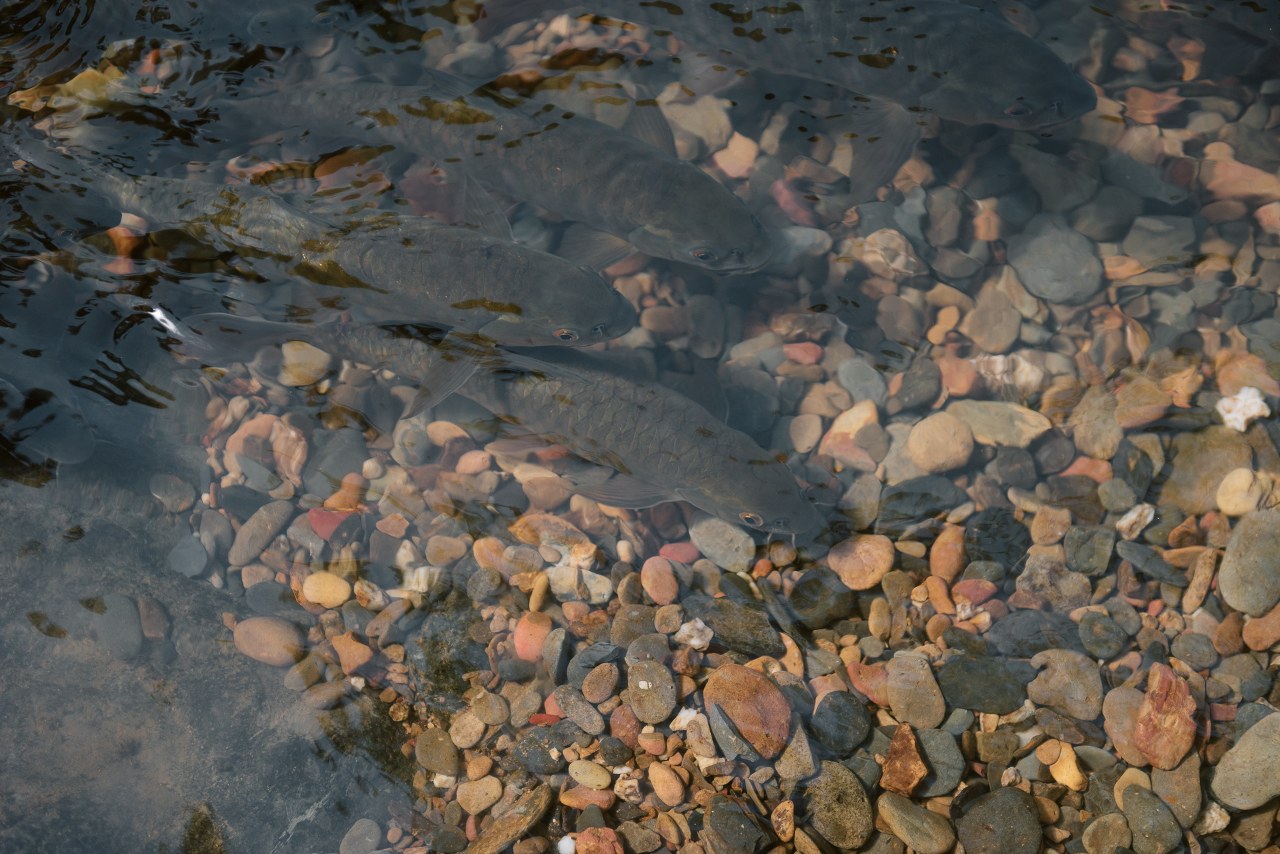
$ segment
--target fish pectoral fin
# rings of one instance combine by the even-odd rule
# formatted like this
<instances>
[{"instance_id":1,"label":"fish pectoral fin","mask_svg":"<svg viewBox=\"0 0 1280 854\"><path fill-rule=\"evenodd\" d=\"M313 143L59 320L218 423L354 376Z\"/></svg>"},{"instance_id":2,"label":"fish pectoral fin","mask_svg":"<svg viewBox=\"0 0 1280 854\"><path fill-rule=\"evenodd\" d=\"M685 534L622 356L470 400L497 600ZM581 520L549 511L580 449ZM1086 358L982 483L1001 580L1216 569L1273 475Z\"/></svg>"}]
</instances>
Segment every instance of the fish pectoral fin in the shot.
<instances>
[{"instance_id":1,"label":"fish pectoral fin","mask_svg":"<svg viewBox=\"0 0 1280 854\"><path fill-rule=\"evenodd\" d=\"M574 492L602 503L618 508L639 509L674 500L670 492L660 487L630 475L618 473L603 483L585 483L576 478L568 479Z\"/></svg>"},{"instance_id":2,"label":"fish pectoral fin","mask_svg":"<svg viewBox=\"0 0 1280 854\"><path fill-rule=\"evenodd\" d=\"M636 91L632 107L621 129L626 133L649 144L673 157L677 156L676 146L672 130L655 98L638 84L634 84Z\"/></svg>"},{"instance_id":3,"label":"fish pectoral fin","mask_svg":"<svg viewBox=\"0 0 1280 854\"><path fill-rule=\"evenodd\" d=\"M508 456L522 456L549 447L548 441L540 435L534 434L525 434L527 435L505 437L493 440L485 445L485 450L492 454Z\"/></svg>"},{"instance_id":4,"label":"fish pectoral fin","mask_svg":"<svg viewBox=\"0 0 1280 854\"><path fill-rule=\"evenodd\" d=\"M463 212L464 224L475 228L485 234L509 241L515 241L509 220L496 200L472 177L468 175L465 180L463 199Z\"/></svg>"},{"instance_id":5,"label":"fish pectoral fin","mask_svg":"<svg viewBox=\"0 0 1280 854\"><path fill-rule=\"evenodd\" d=\"M556 251L557 255L568 260L596 269L603 269L635 251L631 244L622 238L575 222L565 230Z\"/></svg>"},{"instance_id":6,"label":"fish pectoral fin","mask_svg":"<svg viewBox=\"0 0 1280 854\"><path fill-rule=\"evenodd\" d=\"M850 113L839 122L853 144L853 157L850 172L850 192L856 203L874 199L876 189L892 180L902 166L911 156L923 133L920 117L898 104L880 99L871 100L850 105Z\"/></svg>"},{"instance_id":7,"label":"fish pectoral fin","mask_svg":"<svg viewBox=\"0 0 1280 854\"><path fill-rule=\"evenodd\" d=\"M428 373L430 384L422 383L407 407L404 418L413 417L437 405L456 391L474 374L479 364L478 358L465 350L471 349L460 345L452 332L441 341L438 358L434 360Z\"/></svg>"}]
</instances>

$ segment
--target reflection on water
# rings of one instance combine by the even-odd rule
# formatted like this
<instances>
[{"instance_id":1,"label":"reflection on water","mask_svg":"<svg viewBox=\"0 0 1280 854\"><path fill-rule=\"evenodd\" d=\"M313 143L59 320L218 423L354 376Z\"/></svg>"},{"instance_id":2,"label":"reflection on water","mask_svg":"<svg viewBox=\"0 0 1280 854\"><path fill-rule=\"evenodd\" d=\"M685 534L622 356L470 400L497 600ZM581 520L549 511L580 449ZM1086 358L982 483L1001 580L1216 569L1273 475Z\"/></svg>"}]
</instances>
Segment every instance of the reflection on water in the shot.
<instances>
[{"instance_id":1,"label":"reflection on water","mask_svg":"<svg viewBox=\"0 0 1280 854\"><path fill-rule=\"evenodd\" d=\"M1271 559L1280 523L1276 286L1280 279L1280 9L1273 4L878 2L760 4L557 2L291 4L261 13L161 1L134 6L69 2L16 5L1 22L0 501L5 514L3 840L13 850L94 849L516 851L950 850L1261 849L1273 842L1279 595Z\"/></svg>"}]
</instances>

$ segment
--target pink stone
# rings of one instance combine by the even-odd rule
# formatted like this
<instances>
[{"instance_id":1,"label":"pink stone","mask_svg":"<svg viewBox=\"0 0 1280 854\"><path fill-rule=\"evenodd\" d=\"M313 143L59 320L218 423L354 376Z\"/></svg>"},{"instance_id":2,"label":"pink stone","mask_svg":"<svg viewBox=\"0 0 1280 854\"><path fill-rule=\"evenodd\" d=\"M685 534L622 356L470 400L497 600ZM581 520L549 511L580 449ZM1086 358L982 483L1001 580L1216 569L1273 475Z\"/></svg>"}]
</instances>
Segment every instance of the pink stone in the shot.
<instances>
[{"instance_id":1,"label":"pink stone","mask_svg":"<svg viewBox=\"0 0 1280 854\"><path fill-rule=\"evenodd\" d=\"M980 605L988 600L997 592L998 588L991 582L984 579L974 578L960 581L954 584L951 589L952 600L958 603L965 602L971 605Z\"/></svg>"},{"instance_id":2,"label":"pink stone","mask_svg":"<svg viewBox=\"0 0 1280 854\"><path fill-rule=\"evenodd\" d=\"M784 356L791 361L803 365L810 365L817 364L822 358L824 350L820 345L812 342L797 342L783 345Z\"/></svg>"},{"instance_id":3,"label":"pink stone","mask_svg":"<svg viewBox=\"0 0 1280 854\"><path fill-rule=\"evenodd\" d=\"M527 612L518 621L513 634L514 650L518 659L534 662L541 660L543 644L553 628L549 615L539 612Z\"/></svg>"},{"instance_id":4,"label":"pink stone","mask_svg":"<svg viewBox=\"0 0 1280 854\"><path fill-rule=\"evenodd\" d=\"M659 550L659 555L664 558L688 565L694 563L701 555L698 549L689 541L664 544Z\"/></svg>"},{"instance_id":5,"label":"pink stone","mask_svg":"<svg viewBox=\"0 0 1280 854\"><path fill-rule=\"evenodd\" d=\"M676 601L679 593L679 584L670 562L665 557L655 556L647 559L641 569L641 583L644 590L657 605L667 605Z\"/></svg>"},{"instance_id":6,"label":"pink stone","mask_svg":"<svg viewBox=\"0 0 1280 854\"><path fill-rule=\"evenodd\" d=\"M1149 671L1146 693L1138 711L1134 731L1134 743L1155 768L1169 770L1174 769L1191 748L1195 738L1196 724L1194 716L1196 707L1185 681L1166 665L1154 663Z\"/></svg>"},{"instance_id":7,"label":"pink stone","mask_svg":"<svg viewBox=\"0 0 1280 854\"><path fill-rule=\"evenodd\" d=\"M850 662L846 667L852 685L867 698L878 705L887 708L889 704L888 697L888 674L884 667L879 665L866 665L856 662Z\"/></svg>"},{"instance_id":8,"label":"pink stone","mask_svg":"<svg viewBox=\"0 0 1280 854\"><path fill-rule=\"evenodd\" d=\"M314 533L322 539L327 542L337 528L351 515L353 511L336 511L319 508L314 508L308 511L308 521Z\"/></svg>"},{"instance_id":9,"label":"pink stone","mask_svg":"<svg viewBox=\"0 0 1280 854\"><path fill-rule=\"evenodd\" d=\"M487 452L479 450L470 450L461 455L455 467L455 471L460 474L473 475L488 470L492 462L492 457Z\"/></svg>"},{"instance_id":10,"label":"pink stone","mask_svg":"<svg viewBox=\"0 0 1280 854\"><path fill-rule=\"evenodd\" d=\"M576 842L576 851L580 854L624 854L624 850L614 830L606 827L592 827L579 833Z\"/></svg>"}]
</instances>

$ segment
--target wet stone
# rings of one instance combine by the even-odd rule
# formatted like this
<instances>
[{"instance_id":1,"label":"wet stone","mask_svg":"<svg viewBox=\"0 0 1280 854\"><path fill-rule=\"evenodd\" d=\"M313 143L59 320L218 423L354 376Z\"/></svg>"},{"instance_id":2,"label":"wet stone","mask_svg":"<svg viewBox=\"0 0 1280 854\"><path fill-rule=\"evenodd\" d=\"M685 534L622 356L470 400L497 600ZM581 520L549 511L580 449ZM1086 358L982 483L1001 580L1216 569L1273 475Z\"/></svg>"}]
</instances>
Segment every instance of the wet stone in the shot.
<instances>
[{"instance_id":1,"label":"wet stone","mask_svg":"<svg viewBox=\"0 0 1280 854\"><path fill-rule=\"evenodd\" d=\"M731 601L727 598L715 599L691 596L685 602L686 609L691 616L699 618L713 630L716 640L730 649L750 655L765 655L780 657L785 653L785 647L763 609Z\"/></svg>"},{"instance_id":2,"label":"wet stone","mask_svg":"<svg viewBox=\"0 0 1280 854\"><path fill-rule=\"evenodd\" d=\"M581 687L587 676L595 667L604 662L612 662L616 663L622 661L625 650L610 643L598 642L585 647L570 659L566 669L566 678L569 684Z\"/></svg>"},{"instance_id":3,"label":"wet stone","mask_svg":"<svg viewBox=\"0 0 1280 854\"><path fill-rule=\"evenodd\" d=\"M764 850L770 841L770 835L754 821L748 807L739 801L716 795L707 807L704 822L704 835L714 840L714 850L747 854Z\"/></svg>"},{"instance_id":4,"label":"wet stone","mask_svg":"<svg viewBox=\"0 0 1280 854\"><path fill-rule=\"evenodd\" d=\"M524 794L506 811L492 822L466 849L469 854L498 854L523 837L542 817L550 807L554 798L552 789L544 784Z\"/></svg>"},{"instance_id":5,"label":"wet stone","mask_svg":"<svg viewBox=\"0 0 1280 854\"><path fill-rule=\"evenodd\" d=\"M842 758L851 754L855 748L865 740L871 728L871 717L865 706L851 693L846 691L833 691L824 695L819 701L810 718L809 727L816 740L834 755Z\"/></svg>"},{"instance_id":6,"label":"wet stone","mask_svg":"<svg viewBox=\"0 0 1280 854\"><path fill-rule=\"evenodd\" d=\"M775 683L763 674L740 665L726 664L714 670L703 689L703 695L717 741L723 752L728 745L722 743L722 735L727 735L729 741L734 741L734 734L717 725L716 715L722 715L736 732L737 738L743 740L756 753L767 760L777 757L786 745L790 731L791 707L785 696Z\"/></svg>"},{"instance_id":7,"label":"wet stone","mask_svg":"<svg viewBox=\"0 0 1280 854\"><path fill-rule=\"evenodd\" d=\"M580 690L572 686L562 685L555 689L552 696L567 718L572 721L584 731L592 735L599 735L605 731L605 722L595 707L584 698Z\"/></svg>"},{"instance_id":8,"label":"wet stone","mask_svg":"<svg viewBox=\"0 0 1280 854\"><path fill-rule=\"evenodd\" d=\"M293 624L274 616L249 617L237 623L233 635L236 648L245 655L262 663L275 666L290 666L303 656L305 648L305 639L301 631Z\"/></svg>"},{"instance_id":9,"label":"wet stone","mask_svg":"<svg viewBox=\"0 0 1280 854\"><path fill-rule=\"evenodd\" d=\"M924 729L916 731L916 737L928 768L928 773L912 793L915 798L937 797L952 793L959 784L965 768L965 759L958 746L955 738L950 732L940 729Z\"/></svg>"},{"instance_id":10,"label":"wet stone","mask_svg":"<svg viewBox=\"0 0 1280 854\"><path fill-rule=\"evenodd\" d=\"M917 523L940 516L968 500L968 496L947 478L928 476L906 480L884 488L881 493L876 528L877 532L891 536L900 535Z\"/></svg>"},{"instance_id":11,"label":"wet stone","mask_svg":"<svg viewBox=\"0 0 1280 854\"><path fill-rule=\"evenodd\" d=\"M190 578L198 577L205 572L209 564L209 555L201 541L194 537L183 537L172 549L168 555L168 564L170 569Z\"/></svg>"},{"instance_id":12,"label":"wet stone","mask_svg":"<svg viewBox=\"0 0 1280 854\"><path fill-rule=\"evenodd\" d=\"M1095 658L1106 659L1112 658L1124 650L1128 640L1126 633L1109 616L1090 611L1081 618L1079 625L1081 641L1088 653Z\"/></svg>"},{"instance_id":13,"label":"wet stone","mask_svg":"<svg viewBox=\"0 0 1280 854\"><path fill-rule=\"evenodd\" d=\"M1008 249L1009 262L1028 291L1038 297L1054 303L1077 304L1093 296L1103 285L1102 266L1092 242L1070 227L1062 217L1054 214L1038 214L1029 221L1024 230L1009 240Z\"/></svg>"},{"instance_id":14,"label":"wet stone","mask_svg":"<svg viewBox=\"0 0 1280 854\"><path fill-rule=\"evenodd\" d=\"M1180 267L1190 264L1189 252L1196 239L1196 230L1192 219L1187 217L1163 216L1140 216L1135 219L1121 245L1122 252L1148 268L1171 266Z\"/></svg>"},{"instance_id":15,"label":"wet stone","mask_svg":"<svg viewBox=\"0 0 1280 854\"><path fill-rule=\"evenodd\" d=\"M1081 721L1092 721L1101 714L1102 684L1097 665L1083 654L1063 649L1051 649L1036 654L1031 660L1031 666L1045 668L1027 687L1027 695L1034 703L1044 706Z\"/></svg>"},{"instance_id":16,"label":"wet stone","mask_svg":"<svg viewBox=\"0 0 1280 854\"><path fill-rule=\"evenodd\" d=\"M852 613L856 602L856 594L842 583L837 575L828 569L818 568L804 573L791 591L789 602L797 617L806 627L813 629L826 627Z\"/></svg>"},{"instance_id":17,"label":"wet stone","mask_svg":"<svg viewBox=\"0 0 1280 854\"><path fill-rule=\"evenodd\" d=\"M656 661L668 664L671 654L670 647L666 634L651 632L633 639L627 647L624 660L628 666L643 661Z\"/></svg>"},{"instance_id":18,"label":"wet stone","mask_svg":"<svg viewBox=\"0 0 1280 854\"><path fill-rule=\"evenodd\" d=\"M1247 810L1261 806L1280 794L1280 777L1274 772L1280 765L1280 714L1272 713L1263 718L1242 734L1235 745L1226 752L1214 770L1210 788L1214 797L1232 810Z\"/></svg>"},{"instance_id":19,"label":"wet stone","mask_svg":"<svg viewBox=\"0 0 1280 854\"><path fill-rule=\"evenodd\" d=\"M284 528L294 512L293 503L286 501L274 501L262 507L249 518L240 528L228 554L228 563L232 566L242 566L257 558L274 537Z\"/></svg>"},{"instance_id":20,"label":"wet stone","mask_svg":"<svg viewBox=\"0 0 1280 854\"><path fill-rule=\"evenodd\" d=\"M624 649L633 641L640 636L652 633L654 629L654 615L655 609L651 606L635 604L622 606L615 616L611 626L610 635L610 640L613 645Z\"/></svg>"},{"instance_id":21,"label":"wet stone","mask_svg":"<svg viewBox=\"0 0 1280 854\"><path fill-rule=\"evenodd\" d=\"M1200 812L1202 801L1201 776L1201 759L1195 752L1191 752L1172 770L1153 769L1151 773L1152 789L1170 809L1181 827L1185 829L1191 828Z\"/></svg>"},{"instance_id":22,"label":"wet stone","mask_svg":"<svg viewBox=\"0 0 1280 854\"><path fill-rule=\"evenodd\" d=\"M1041 831L1035 802L1031 796L1017 789L1005 787L978 797L969 804L964 813L956 822L956 833L967 854L1036 854L1040 849Z\"/></svg>"},{"instance_id":23,"label":"wet stone","mask_svg":"<svg viewBox=\"0 0 1280 854\"><path fill-rule=\"evenodd\" d=\"M378 823L369 819L358 819L343 837L339 845L339 854L371 854L379 848L382 840L382 832Z\"/></svg>"},{"instance_id":24,"label":"wet stone","mask_svg":"<svg viewBox=\"0 0 1280 854\"><path fill-rule=\"evenodd\" d=\"M865 842L873 830L872 809L863 786L853 772L836 762L823 761L817 777L810 781L805 788L812 829L830 844L839 848L856 849Z\"/></svg>"},{"instance_id":25,"label":"wet stone","mask_svg":"<svg viewBox=\"0 0 1280 854\"><path fill-rule=\"evenodd\" d=\"M895 716L901 721L909 723L917 729L934 728L942 722L945 714L945 703L928 661L919 655L897 655L887 663L889 702Z\"/></svg>"},{"instance_id":26,"label":"wet stone","mask_svg":"<svg viewBox=\"0 0 1280 854\"><path fill-rule=\"evenodd\" d=\"M1034 554L1027 558L1025 567L1016 580L1016 590L1032 594L1046 601L1055 612L1066 612L1089 603L1092 591L1088 578L1078 573L1072 572L1061 562L1046 555Z\"/></svg>"},{"instance_id":27,"label":"wet stone","mask_svg":"<svg viewBox=\"0 0 1280 854\"><path fill-rule=\"evenodd\" d=\"M964 541L966 553L971 560L989 560L999 563L1007 569L1016 566L1021 562L1032 542L1029 530L1008 511L1002 508L989 508L974 514L966 521Z\"/></svg>"},{"instance_id":28,"label":"wet stone","mask_svg":"<svg viewBox=\"0 0 1280 854\"><path fill-rule=\"evenodd\" d=\"M1085 828L1082 839L1085 850L1090 854L1114 854L1119 849L1129 849L1132 838L1126 819L1121 813L1111 813L1098 817Z\"/></svg>"},{"instance_id":29,"label":"wet stone","mask_svg":"<svg viewBox=\"0 0 1280 854\"><path fill-rule=\"evenodd\" d=\"M459 770L459 759L457 749L445 730L437 729L428 729L421 732L415 741L415 757L419 765L432 772L456 777Z\"/></svg>"},{"instance_id":30,"label":"wet stone","mask_svg":"<svg viewBox=\"0 0 1280 854\"><path fill-rule=\"evenodd\" d=\"M1211 426L1202 430L1179 433L1173 437L1170 453L1172 470L1160 493L1161 503L1173 505L1185 513L1200 514L1216 509L1216 495L1218 486L1232 469L1251 466L1252 452L1242 435L1225 427Z\"/></svg>"},{"instance_id":31,"label":"wet stone","mask_svg":"<svg viewBox=\"0 0 1280 854\"><path fill-rule=\"evenodd\" d=\"M1091 577L1102 575L1108 568L1116 540L1116 535L1113 529L1097 527L1074 526L1068 530L1064 539L1067 567L1073 571Z\"/></svg>"},{"instance_id":32,"label":"wet stone","mask_svg":"<svg viewBox=\"0 0 1280 854\"><path fill-rule=\"evenodd\" d=\"M550 727L540 726L528 730L518 738L512 749L512 755L529 773L540 775L547 775L557 773L564 770L567 764L559 750L558 740Z\"/></svg>"},{"instance_id":33,"label":"wet stone","mask_svg":"<svg viewBox=\"0 0 1280 854\"><path fill-rule=\"evenodd\" d=\"M618 684L619 672L618 666L610 662L606 662L593 669L584 680L582 686L582 693L589 702L597 704L604 702L612 695Z\"/></svg>"},{"instance_id":34,"label":"wet stone","mask_svg":"<svg viewBox=\"0 0 1280 854\"><path fill-rule=\"evenodd\" d=\"M102 597L103 609L95 625L95 633L98 641L115 657L121 660L129 660L135 657L141 652L144 638L138 606L132 598L119 593L109 593Z\"/></svg>"},{"instance_id":35,"label":"wet stone","mask_svg":"<svg viewBox=\"0 0 1280 854\"><path fill-rule=\"evenodd\" d=\"M1192 669L1197 671L1211 668L1218 660L1218 655L1212 644L1212 640L1206 635L1190 631L1186 631L1175 637L1171 644L1170 651L1177 658L1188 664Z\"/></svg>"},{"instance_id":36,"label":"wet stone","mask_svg":"<svg viewBox=\"0 0 1280 854\"><path fill-rule=\"evenodd\" d=\"M1179 848L1182 842L1182 830L1172 813L1159 797L1147 789L1137 785L1129 785L1123 791L1123 811L1132 835L1132 847L1136 854L1165 854Z\"/></svg>"},{"instance_id":37,"label":"wet stone","mask_svg":"<svg viewBox=\"0 0 1280 854\"><path fill-rule=\"evenodd\" d=\"M666 721L674 710L676 702L676 689L672 674L660 661L646 660L629 665L627 669L627 694L632 710L640 721L650 724L657 724Z\"/></svg>"},{"instance_id":38,"label":"wet stone","mask_svg":"<svg viewBox=\"0 0 1280 854\"><path fill-rule=\"evenodd\" d=\"M888 826L891 832L909 848L921 854L944 854L952 849L956 839L947 818L914 803L910 799L891 792L883 792L876 801L877 814Z\"/></svg>"},{"instance_id":39,"label":"wet stone","mask_svg":"<svg viewBox=\"0 0 1280 854\"><path fill-rule=\"evenodd\" d=\"M1280 573L1275 572L1275 555L1280 552L1280 509L1253 512L1241 518L1233 531L1220 565L1218 576L1219 592L1229 606L1255 617L1262 616L1280 601Z\"/></svg>"},{"instance_id":40,"label":"wet stone","mask_svg":"<svg viewBox=\"0 0 1280 854\"><path fill-rule=\"evenodd\" d=\"M961 399L948 404L947 411L964 421L972 432L975 442L983 445L1026 449L1053 426L1047 417L1024 406L1004 401L985 401Z\"/></svg>"},{"instance_id":41,"label":"wet stone","mask_svg":"<svg viewBox=\"0 0 1280 854\"><path fill-rule=\"evenodd\" d=\"M692 524L689 529L689 537L702 554L721 568L732 571L741 571L749 568L754 557L755 543L747 533L739 527L714 517L703 517Z\"/></svg>"},{"instance_id":42,"label":"wet stone","mask_svg":"<svg viewBox=\"0 0 1280 854\"><path fill-rule=\"evenodd\" d=\"M1153 580L1183 588L1189 584L1189 579L1184 573L1176 569L1166 561L1152 548L1141 543L1121 540L1116 545L1117 554L1122 558L1129 561L1138 573Z\"/></svg>"},{"instance_id":43,"label":"wet stone","mask_svg":"<svg viewBox=\"0 0 1280 854\"><path fill-rule=\"evenodd\" d=\"M1008 714L1021 707L1026 698L1024 682L1008 663L999 659L959 655L948 659L938 671L937 680L947 704L952 707L998 714Z\"/></svg>"},{"instance_id":44,"label":"wet stone","mask_svg":"<svg viewBox=\"0 0 1280 854\"><path fill-rule=\"evenodd\" d=\"M1018 610L995 623L987 636L1001 655L1018 658L1029 658L1042 651L1052 649L1066 649L1084 653L1076 623L1063 613Z\"/></svg>"}]
</instances>

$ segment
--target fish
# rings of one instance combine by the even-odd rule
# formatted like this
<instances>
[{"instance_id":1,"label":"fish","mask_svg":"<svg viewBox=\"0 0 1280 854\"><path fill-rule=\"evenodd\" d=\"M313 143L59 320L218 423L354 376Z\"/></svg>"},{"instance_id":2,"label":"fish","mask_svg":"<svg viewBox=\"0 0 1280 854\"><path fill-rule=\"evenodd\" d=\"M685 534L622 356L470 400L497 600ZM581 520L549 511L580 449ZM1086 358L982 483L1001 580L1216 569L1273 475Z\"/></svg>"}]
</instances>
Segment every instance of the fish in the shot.
<instances>
[{"instance_id":1,"label":"fish","mask_svg":"<svg viewBox=\"0 0 1280 854\"><path fill-rule=\"evenodd\" d=\"M815 530L821 521L813 504L803 495L793 474L780 457L762 448L746 434L727 426L699 403L663 385L623 375L584 353L579 358L559 359L555 353L540 359L503 353L500 365L475 372L457 393L486 408L519 436L564 446L579 457L615 473L602 483L570 480L571 490L611 506L640 508L680 499L711 515L731 523L774 534L800 534Z\"/></svg>"},{"instance_id":2,"label":"fish","mask_svg":"<svg viewBox=\"0 0 1280 854\"><path fill-rule=\"evenodd\" d=\"M223 120L233 119L237 126L323 128L327 134L341 128L354 140L432 156L515 198L536 204L604 234L587 235L579 228L561 253L601 268L634 250L719 273L750 272L766 266L775 249L769 233L744 203L725 186L693 164L676 158L673 137L653 99L639 98L623 130L549 105L531 115L493 91L484 96L468 94L469 84L437 72L422 85L394 86L376 82L351 82L297 86L273 93L228 102L217 109Z\"/></svg>"},{"instance_id":3,"label":"fish","mask_svg":"<svg viewBox=\"0 0 1280 854\"><path fill-rule=\"evenodd\" d=\"M696 47L740 64L821 82L909 111L971 125L990 124L1021 130L1038 130L1080 117L1097 106L1094 88L1043 44L1019 31L994 10L951 0L805 0L733 0L598 0L587 5L579 0L487 0L479 23L482 33L493 33L516 21L549 13L588 11L653 27L656 35L672 34Z\"/></svg>"},{"instance_id":4,"label":"fish","mask_svg":"<svg viewBox=\"0 0 1280 854\"><path fill-rule=\"evenodd\" d=\"M637 315L630 303L595 270L513 242L506 219L497 211L481 212L479 229L445 225L423 217L386 213L339 225L297 209L265 189L249 185L214 185L153 176L132 176L90 166L79 157L16 148L16 156L47 173L75 176L76 183L105 195L122 210L145 218L152 226L178 227L231 251L256 250L283 260L289 273L326 284L337 284L364 293L353 302L413 322L437 323L508 346L583 346L616 337L633 328Z\"/></svg>"}]
</instances>

